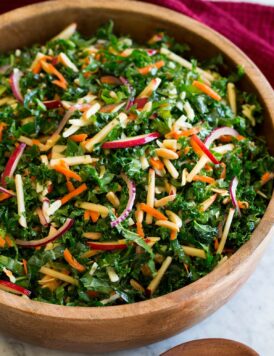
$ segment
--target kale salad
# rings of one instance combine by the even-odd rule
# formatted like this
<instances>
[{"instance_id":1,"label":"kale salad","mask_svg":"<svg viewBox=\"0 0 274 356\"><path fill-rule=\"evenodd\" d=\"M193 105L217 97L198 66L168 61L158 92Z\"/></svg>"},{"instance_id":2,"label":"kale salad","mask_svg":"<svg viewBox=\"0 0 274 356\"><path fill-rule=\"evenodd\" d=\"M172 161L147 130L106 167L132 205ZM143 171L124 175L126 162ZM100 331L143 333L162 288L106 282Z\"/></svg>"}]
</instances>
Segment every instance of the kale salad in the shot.
<instances>
[{"instance_id":1,"label":"kale salad","mask_svg":"<svg viewBox=\"0 0 274 356\"><path fill-rule=\"evenodd\" d=\"M103 306L137 302L169 293L199 279L227 260L235 251L249 239L264 213L273 190L274 160L267 151L264 139L256 135L256 125L263 121L262 108L253 94L241 91L237 83L245 73L242 67L235 73L229 72L221 56L199 63L187 45L178 44L164 32L155 33L145 44L139 45L128 36L116 37L111 22L97 30L96 35L87 39L77 32L76 24L72 24L47 43L0 54L0 289L34 300L69 306Z\"/></svg>"}]
</instances>

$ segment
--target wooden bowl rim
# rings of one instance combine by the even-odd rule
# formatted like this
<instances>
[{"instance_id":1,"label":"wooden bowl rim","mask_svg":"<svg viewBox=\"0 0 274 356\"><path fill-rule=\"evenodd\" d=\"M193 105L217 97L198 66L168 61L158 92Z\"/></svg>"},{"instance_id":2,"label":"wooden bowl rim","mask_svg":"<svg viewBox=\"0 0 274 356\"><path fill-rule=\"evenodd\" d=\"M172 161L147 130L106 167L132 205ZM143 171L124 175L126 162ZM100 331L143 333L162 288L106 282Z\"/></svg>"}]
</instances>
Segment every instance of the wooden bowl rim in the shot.
<instances>
[{"instance_id":1,"label":"wooden bowl rim","mask_svg":"<svg viewBox=\"0 0 274 356\"><path fill-rule=\"evenodd\" d=\"M267 242L265 238L274 222L271 211L274 212L274 192L266 211L261 221L253 233L251 239L247 242L224 263L202 278L182 288L168 294L152 299L135 303L116 306L92 307L64 306L29 300L0 290L0 306L12 308L24 313L44 316L53 320L59 318L75 320L107 320L139 316L147 314L156 314L161 310L175 310L178 304L191 299L198 302L203 294L207 294L209 288L213 289L224 283L225 279L237 274L240 264L248 263L248 259L256 254L259 247ZM152 18L160 18L168 23L173 23L190 31L208 41L208 34L212 38L211 42L235 64L244 63L246 75L251 81L260 94L272 123L274 123L274 96L272 88L265 77L257 67L239 48L226 38L207 26L174 11L155 5L144 3L140 6L140 2L124 0L103 0L99 1L87 0L79 0L75 3L69 0L61 1L48 1L27 6L11 11L0 16L0 28L23 20L34 17L42 13L49 14L53 11L63 11L68 8L86 9L86 7L93 8L98 8L124 12L130 11L142 16L149 14Z\"/></svg>"}]
</instances>

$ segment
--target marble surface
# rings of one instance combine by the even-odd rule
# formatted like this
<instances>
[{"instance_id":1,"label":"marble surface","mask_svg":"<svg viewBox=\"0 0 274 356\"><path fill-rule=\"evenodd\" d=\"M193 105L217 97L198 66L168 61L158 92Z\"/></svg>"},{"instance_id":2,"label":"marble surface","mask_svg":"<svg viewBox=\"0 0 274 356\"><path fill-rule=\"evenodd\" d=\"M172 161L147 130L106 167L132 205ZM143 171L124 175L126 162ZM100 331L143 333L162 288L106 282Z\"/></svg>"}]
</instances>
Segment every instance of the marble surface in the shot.
<instances>
[{"instance_id":1,"label":"marble surface","mask_svg":"<svg viewBox=\"0 0 274 356\"><path fill-rule=\"evenodd\" d=\"M214 337L228 338L242 342L253 348L262 356L273 356L274 352L274 256L274 241L272 240L255 272L248 281L242 288L230 301L211 316L202 322L188 330L166 340L144 347L137 349L106 354L109 356L157 356L168 349L181 343L195 339ZM0 335L0 356L7 356L79 356L84 354L68 353L44 349L22 343L8 337L4 337ZM274 238L274 230L272 235Z\"/></svg>"}]
</instances>

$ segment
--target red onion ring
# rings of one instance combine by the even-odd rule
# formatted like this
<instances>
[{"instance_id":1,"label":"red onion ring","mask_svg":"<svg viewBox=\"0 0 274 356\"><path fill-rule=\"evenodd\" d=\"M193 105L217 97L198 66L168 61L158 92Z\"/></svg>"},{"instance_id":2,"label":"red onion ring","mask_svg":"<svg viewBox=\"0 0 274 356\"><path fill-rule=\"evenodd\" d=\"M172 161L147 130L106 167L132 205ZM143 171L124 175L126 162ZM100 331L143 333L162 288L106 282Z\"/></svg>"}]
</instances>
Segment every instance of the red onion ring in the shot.
<instances>
[{"instance_id":1,"label":"red onion ring","mask_svg":"<svg viewBox=\"0 0 274 356\"><path fill-rule=\"evenodd\" d=\"M10 85L14 96L19 102L23 103L24 99L20 88L20 80L23 74L21 71L16 68L15 67L11 75L10 76Z\"/></svg>"},{"instance_id":2,"label":"red onion ring","mask_svg":"<svg viewBox=\"0 0 274 356\"><path fill-rule=\"evenodd\" d=\"M208 149L213 142L214 141L222 136L228 135L231 136L235 137L239 136L239 134L235 129L228 127L221 127L213 130L205 140L204 144Z\"/></svg>"},{"instance_id":3,"label":"red onion ring","mask_svg":"<svg viewBox=\"0 0 274 356\"><path fill-rule=\"evenodd\" d=\"M18 147L15 148L9 159L2 175L1 182L2 186L5 187L6 185L5 177L11 177L15 171L19 161L23 153L25 148L26 148L26 144L25 143L21 143Z\"/></svg>"},{"instance_id":4,"label":"red onion ring","mask_svg":"<svg viewBox=\"0 0 274 356\"><path fill-rule=\"evenodd\" d=\"M239 216L241 216L241 212L239 206L236 196L236 191L238 184L238 178L236 177L234 177L231 182L229 189L230 194L232 203L236 210Z\"/></svg>"},{"instance_id":5,"label":"red onion ring","mask_svg":"<svg viewBox=\"0 0 274 356\"><path fill-rule=\"evenodd\" d=\"M76 109L73 107L71 107L65 114L58 126L57 130L56 130L52 136L59 135L67 123L70 118L73 114Z\"/></svg>"},{"instance_id":6,"label":"red onion ring","mask_svg":"<svg viewBox=\"0 0 274 356\"><path fill-rule=\"evenodd\" d=\"M28 241L24 240L16 239L15 242L17 245L28 248L37 247L45 245L55 240L59 237L63 235L65 233L71 228L74 223L74 220L69 218L68 218L62 227L61 227L57 230L55 234L51 235L39 240L32 240Z\"/></svg>"},{"instance_id":7,"label":"red onion ring","mask_svg":"<svg viewBox=\"0 0 274 356\"><path fill-rule=\"evenodd\" d=\"M136 187L134 183L124 174L121 174L121 178L126 182L128 188L129 196L128 202L126 207L120 216L116 219L110 223L111 227L115 227L126 219L131 211L134 204L135 199L136 195Z\"/></svg>"}]
</instances>

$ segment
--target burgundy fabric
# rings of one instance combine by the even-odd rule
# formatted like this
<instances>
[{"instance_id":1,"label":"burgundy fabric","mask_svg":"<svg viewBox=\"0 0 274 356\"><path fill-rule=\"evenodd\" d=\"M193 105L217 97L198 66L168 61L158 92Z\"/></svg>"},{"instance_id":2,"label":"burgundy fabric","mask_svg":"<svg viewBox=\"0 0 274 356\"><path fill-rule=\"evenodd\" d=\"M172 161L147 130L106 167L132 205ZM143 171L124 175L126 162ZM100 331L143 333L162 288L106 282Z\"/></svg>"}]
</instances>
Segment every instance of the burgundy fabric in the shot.
<instances>
[{"instance_id":1,"label":"burgundy fabric","mask_svg":"<svg viewBox=\"0 0 274 356\"><path fill-rule=\"evenodd\" d=\"M274 64L274 7L245 3L221 1L223 2L212 2L201 0L148 0L146 1L169 8L187 15L210 26L227 37L244 51L260 68L264 73L274 88L274 72L273 68ZM14 8L40 1L30 0L0 0L0 13L6 12Z\"/></svg>"},{"instance_id":2,"label":"burgundy fabric","mask_svg":"<svg viewBox=\"0 0 274 356\"><path fill-rule=\"evenodd\" d=\"M221 33L228 38L243 50L258 66L261 69L274 88L274 7L254 4L234 2L212 2L200 0L148 0L147 2L153 3L176 11L187 15L211 27Z\"/></svg>"}]
</instances>

